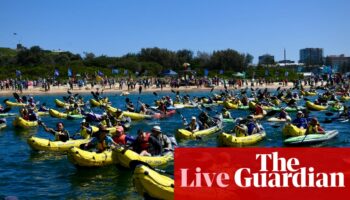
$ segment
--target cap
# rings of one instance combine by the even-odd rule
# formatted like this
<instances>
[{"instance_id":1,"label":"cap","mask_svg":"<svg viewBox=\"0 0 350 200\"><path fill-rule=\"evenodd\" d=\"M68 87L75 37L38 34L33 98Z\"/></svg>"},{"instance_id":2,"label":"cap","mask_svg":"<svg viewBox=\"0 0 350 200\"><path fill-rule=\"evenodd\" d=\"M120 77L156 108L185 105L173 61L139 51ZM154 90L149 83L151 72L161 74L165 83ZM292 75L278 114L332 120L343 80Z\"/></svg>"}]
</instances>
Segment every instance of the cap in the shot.
<instances>
[{"instance_id":1,"label":"cap","mask_svg":"<svg viewBox=\"0 0 350 200\"><path fill-rule=\"evenodd\" d=\"M251 119L255 118L254 117L253 115L250 115L246 118Z\"/></svg>"},{"instance_id":2,"label":"cap","mask_svg":"<svg viewBox=\"0 0 350 200\"><path fill-rule=\"evenodd\" d=\"M298 111L297 114L303 114L303 112L302 111Z\"/></svg>"},{"instance_id":3,"label":"cap","mask_svg":"<svg viewBox=\"0 0 350 200\"><path fill-rule=\"evenodd\" d=\"M124 132L124 128L121 126L117 126L116 129L116 131L121 133Z\"/></svg>"},{"instance_id":4,"label":"cap","mask_svg":"<svg viewBox=\"0 0 350 200\"><path fill-rule=\"evenodd\" d=\"M194 116L193 115L191 119L193 120L196 120L196 117Z\"/></svg>"},{"instance_id":5,"label":"cap","mask_svg":"<svg viewBox=\"0 0 350 200\"><path fill-rule=\"evenodd\" d=\"M161 130L160 126L153 126L152 131L161 132Z\"/></svg>"},{"instance_id":6,"label":"cap","mask_svg":"<svg viewBox=\"0 0 350 200\"><path fill-rule=\"evenodd\" d=\"M106 116L107 116L107 113L105 112L101 115Z\"/></svg>"},{"instance_id":7,"label":"cap","mask_svg":"<svg viewBox=\"0 0 350 200\"><path fill-rule=\"evenodd\" d=\"M86 119L83 119L81 123L86 123Z\"/></svg>"}]
</instances>

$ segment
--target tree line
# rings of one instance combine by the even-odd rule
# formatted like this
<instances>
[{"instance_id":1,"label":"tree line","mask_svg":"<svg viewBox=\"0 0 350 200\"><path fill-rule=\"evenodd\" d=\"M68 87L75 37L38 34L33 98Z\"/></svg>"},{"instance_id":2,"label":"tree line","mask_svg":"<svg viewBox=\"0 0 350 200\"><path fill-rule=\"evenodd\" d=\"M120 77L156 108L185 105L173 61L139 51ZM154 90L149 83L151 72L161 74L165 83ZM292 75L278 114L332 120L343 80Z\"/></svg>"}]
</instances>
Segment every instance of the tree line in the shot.
<instances>
[{"instance_id":1,"label":"tree line","mask_svg":"<svg viewBox=\"0 0 350 200\"><path fill-rule=\"evenodd\" d=\"M77 54L67 51L54 52L56 51L45 50L38 46L33 46L28 48L18 44L16 49L0 48L0 66L1 70L9 73L6 77L15 75L15 70L22 70L23 75L27 74L33 77L53 76L54 70L57 69L62 76L66 76L68 67L72 69L73 73L94 73L97 69L107 75L111 75L113 69L126 70L130 73L136 73L140 75L150 75L154 76L159 74L162 70L169 69L176 71L180 71L185 69L183 63L190 63L189 68L196 71L200 74L203 74L204 69L208 69L209 71L240 72L244 71L253 60L253 56L249 54L241 53L233 49L219 50L210 53L204 52L195 52L185 49L174 51L168 49L155 47L151 48L143 48L137 53L131 53L118 57L102 55L98 56L89 52L84 52L84 55ZM4 77L3 73L0 77Z\"/></svg>"}]
</instances>

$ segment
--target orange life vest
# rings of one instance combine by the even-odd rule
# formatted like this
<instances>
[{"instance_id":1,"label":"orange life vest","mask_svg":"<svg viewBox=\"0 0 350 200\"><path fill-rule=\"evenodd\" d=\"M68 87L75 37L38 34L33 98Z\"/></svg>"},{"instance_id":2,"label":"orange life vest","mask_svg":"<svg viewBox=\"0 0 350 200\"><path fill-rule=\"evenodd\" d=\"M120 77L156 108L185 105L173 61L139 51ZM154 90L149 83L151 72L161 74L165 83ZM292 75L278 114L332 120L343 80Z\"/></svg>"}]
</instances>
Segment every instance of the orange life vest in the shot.
<instances>
[{"instance_id":1,"label":"orange life vest","mask_svg":"<svg viewBox=\"0 0 350 200\"><path fill-rule=\"evenodd\" d=\"M149 139L151 135L150 133L146 133L146 137L142 139L141 143L140 147L141 145L141 150L148 150L149 146Z\"/></svg>"},{"instance_id":2,"label":"orange life vest","mask_svg":"<svg viewBox=\"0 0 350 200\"><path fill-rule=\"evenodd\" d=\"M114 142L118 144L122 144L125 145L126 143L126 135L125 134L121 134L119 137L115 136L116 137L113 137Z\"/></svg>"}]
</instances>

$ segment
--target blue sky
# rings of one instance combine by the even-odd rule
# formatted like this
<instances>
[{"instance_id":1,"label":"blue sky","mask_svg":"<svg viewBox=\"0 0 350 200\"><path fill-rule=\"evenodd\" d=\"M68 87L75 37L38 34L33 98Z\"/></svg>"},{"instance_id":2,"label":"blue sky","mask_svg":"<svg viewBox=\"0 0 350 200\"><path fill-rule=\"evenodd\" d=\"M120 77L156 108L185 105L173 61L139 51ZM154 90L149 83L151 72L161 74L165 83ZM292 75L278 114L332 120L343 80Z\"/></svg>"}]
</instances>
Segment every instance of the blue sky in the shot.
<instances>
[{"instance_id":1,"label":"blue sky","mask_svg":"<svg viewBox=\"0 0 350 200\"><path fill-rule=\"evenodd\" d=\"M101 0L61 0L57 1L39 0L2 0L0 4L0 47L13 47L19 41L26 46L38 45L45 49L59 49L71 51L76 53L91 52L100 55L120 56L130 52L137 52L144 47L160 47L172 50L189 49L195 52L200 51L212 52L214 50L219 50L231 48L243 53L252 53L255 63L259 55L266 53L274 54L277 60L283 59L283 49L287 48L287 59L299 60L299 49L307 47L317 47L324 48L325 55L343 53L350 56L350 28L348 20L350 19L350 1L346 0L215 0ZM14 31L18 35L13 35Z\"/></svg>"}]
</instances>

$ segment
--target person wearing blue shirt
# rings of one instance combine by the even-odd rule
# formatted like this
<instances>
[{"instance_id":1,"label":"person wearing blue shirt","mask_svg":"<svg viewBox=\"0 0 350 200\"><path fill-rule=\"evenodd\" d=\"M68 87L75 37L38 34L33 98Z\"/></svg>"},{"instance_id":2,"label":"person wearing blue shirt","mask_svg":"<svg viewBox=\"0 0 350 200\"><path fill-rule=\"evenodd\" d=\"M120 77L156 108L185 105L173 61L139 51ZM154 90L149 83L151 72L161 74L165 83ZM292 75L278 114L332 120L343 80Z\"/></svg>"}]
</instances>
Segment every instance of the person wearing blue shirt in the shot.
<instances>
[{"instance_id":1,"label":"person wearing blue shirt","mask_svg":"<svg viewBox=\"0 0 350 200\"><path fill-rule=\"evenodd\" d=\"M308 121L305 117L304 119L304 115L302 111L298 111L297 114L297 118L292 121L292 125L293 124L299 128L303 128L306 129L308 125Z\"/></svg>"}]
</instances>

